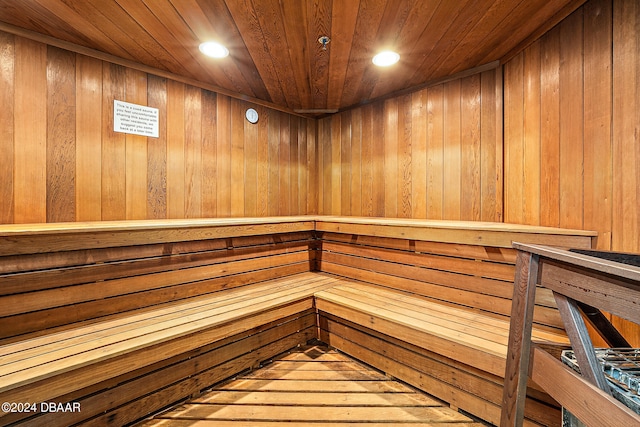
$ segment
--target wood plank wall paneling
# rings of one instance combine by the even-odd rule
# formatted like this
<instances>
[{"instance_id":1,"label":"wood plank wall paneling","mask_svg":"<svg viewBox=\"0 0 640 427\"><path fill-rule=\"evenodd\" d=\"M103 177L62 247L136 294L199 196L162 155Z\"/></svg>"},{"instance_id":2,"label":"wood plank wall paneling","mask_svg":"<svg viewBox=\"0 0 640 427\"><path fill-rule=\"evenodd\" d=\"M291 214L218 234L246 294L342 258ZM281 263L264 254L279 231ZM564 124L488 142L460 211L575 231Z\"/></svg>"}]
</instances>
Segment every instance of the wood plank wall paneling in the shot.
<instances>
[{"instance_id":1,"label":"wood plank wall paneling","mask_svg":"<svg viewBox=\"0 0 640 427\"><path fill-rule=\"evenodd\" d=\"M27 39L15 37L15 71L14 122L14 222L46 222L47 216L46 202L47 184L46 168L47 138L47 46Z\"/></svg>"},{"instance_id":2,"label":"wood plank wall paneling","mask_svg":"<svg viewBox=\"0 0 640 427\"><path fill-rule=\"evenodd\" d=\"M322 190L318 209L321 214L496 221L502 220L502 134L501 119L502 81L499 68L437 85L409 94L350 110L319 120L318 126L320 171L318 177Z\"/></svg>"},{"instance_id":3,"label":"wood plank wall paneling","mask_svg":"<svg viewBox=\"0 0 640 427\"><path fill-rule=\"evenodd\" d=\"M505 222L598 230L598 249L640 253L640 72L640 7L636 0L591 0L526 49L504 65L504 140ZM640 331L637 325L615 318L614 322L634 345L640 345Z\"/></svg>"},{"instance_id":4,"label":"wood plank wall paneling","mask_svg":"<svg viewBox=\"0 0 640 427\"><path fill-rule=\"evenodd\" d=\"M100 220L313 214L317 208L315 175L317 171L315 121L254 105L261 115L257 125L245 121L244 114L250 103L174 81L0 32L0 151L0 223L19 223ZM113 132L113 103L115 99L159 108L160 137L152 138Z\"/></svg>"},{"instance_id":5,"label":"wood plank wall paneling","mask_svg":"<svg viewBox=\"0 0 640 427\"><path fill-rule=\"evenodd\" d=\"M14 126L15 72L15 36L0 32L0 106L0 143L0 189L0 223L14 223L14 218L14 137L15 133Z\"/></svg>"},{"instance_id":6,"label":"wood plank wall paneling","mask_svg":"<svg viewBox=\"0 0 640 427\"><path fill-rule=\"evenodd\" d=\"M76 151L75 202L76 221L95 221L101 219L102 185L101 187L102 153L101 123L102 119L102 61L79 55L76 58L76 102L75 143Z\"/></svg>"},{"instance_id":7,"label":"wood plank wall paneling","mask_svg":"<svg viewBox=\"0 0 640 427\"><path fill-rule=\"evenodd\" d=\"M637 103L637 84L640 74L640 47L636 45L640 9L633 0L591 0L504 66L505 174L505 218L506 222L598 230L598 248L640 252L638 200L639 190L638 169L638 121L640 108Z\"/></svg>"},{"instance_id":8,"label":"wood plank wall paneling","mask_svg":"<svg viewBox=\"0 0 640 427\"><path fill-rule=\"evenodd\" d=\"M613 193L612 243L613 248L628 251L640 252L640 82L640 4L631 0L616 1L613 16L614 21L613 78Z\"/></svg>"}]
</instances>

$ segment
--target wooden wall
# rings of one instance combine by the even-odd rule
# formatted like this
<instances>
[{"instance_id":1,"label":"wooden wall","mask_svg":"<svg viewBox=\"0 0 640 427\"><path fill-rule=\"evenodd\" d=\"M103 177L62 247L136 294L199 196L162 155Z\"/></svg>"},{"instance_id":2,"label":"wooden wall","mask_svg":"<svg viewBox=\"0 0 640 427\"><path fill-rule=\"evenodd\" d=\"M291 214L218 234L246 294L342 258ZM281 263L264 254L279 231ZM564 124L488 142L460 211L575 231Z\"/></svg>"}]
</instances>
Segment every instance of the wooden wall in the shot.
<instances>
[{"instance_id":1,"label":"wooden wall","mask_svg":"<svg viewBox=\"0 0 640 427\"><path fill-rule=\"evenodd\" d=\"M0 32L0 189L0 223L55 222L63 221L280 215L315 213L316 209L315 168L316 148L315 121L256 106L261 118L255 126L243 119L248 103L184 84ZM149 138L113 132L113 99L157 107L160 111L160 138Z\"/></svg>"},{"instance_id":2,"label":"wooden wall","mask_svg":"<svg viewBox=\"0 0 640 427\"><path fill-rule=\"evenodd\" d=\"M499 68L432 86L410 94L370 104L322 119L318 122L319 210L322 214L495 221L502 221L502 78Z\"/></svg>"},{"instance_id":3,"label":"wooden wall","mask_svg":"<svg viewBox=\"0 0 640 427\"><path fill-rule=\"evenodd\" d=\"M599 232L598 248L640 253L640 4L635 0L591 0L555 28L510 61L504 65L504 91L505 221L527 224L555 226L595 230ZM618 319L613 320L636 346L640 345L640 331L638 326Z\"/></svg>"},{"instance_id":4,"label":"wooden wall","mask_svg":"<svg viewBox=\"0 0 640 427\"><path fill-rule=\"evenodd\" d=\"M505 182L505 221L512 222L598 230L598 246L603 249L640 252L640 28L640 4L634 0L592 0L504 66Z\"/></svg>"}]
</instances>

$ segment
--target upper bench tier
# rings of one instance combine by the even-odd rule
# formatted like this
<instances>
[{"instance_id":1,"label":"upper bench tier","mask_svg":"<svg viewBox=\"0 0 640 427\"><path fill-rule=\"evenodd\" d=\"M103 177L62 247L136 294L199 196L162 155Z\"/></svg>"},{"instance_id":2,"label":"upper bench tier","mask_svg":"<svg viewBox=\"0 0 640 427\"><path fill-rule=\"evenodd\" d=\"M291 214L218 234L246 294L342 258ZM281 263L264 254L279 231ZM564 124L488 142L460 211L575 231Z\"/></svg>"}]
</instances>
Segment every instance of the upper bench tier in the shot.
<instances>
[{"instance_id":1,"label":"upper bench tier","mask_svg":"<svg viewBox=\"0 0 640 427\"><path fill-rule=\"evenodd\" d=\"M489 222L397 219L362 217L319 216L280 216L276 217L197 219L138 220L33 224L13 224L0 226L0 256L40 253L157 243L161 243L307 231L331 232L416 240L502 247L511 247L512 241L526 241L530 243L545 244L575 248L590 248L595 246L596 232L590 231Z\"/></svg>"}]
</instances>

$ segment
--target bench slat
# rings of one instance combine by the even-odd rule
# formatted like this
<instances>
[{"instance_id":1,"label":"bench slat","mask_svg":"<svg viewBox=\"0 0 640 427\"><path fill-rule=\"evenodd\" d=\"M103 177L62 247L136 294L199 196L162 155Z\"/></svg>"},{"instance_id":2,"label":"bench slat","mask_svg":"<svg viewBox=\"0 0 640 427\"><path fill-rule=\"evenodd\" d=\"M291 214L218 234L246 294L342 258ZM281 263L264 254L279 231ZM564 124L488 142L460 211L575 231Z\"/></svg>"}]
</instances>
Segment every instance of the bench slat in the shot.
<instances>
[{"instance_id":1,"label":"bench slat","mask_svg":"<svg viewBox=\"0 0 640 427\"><path fill-rule=\"evenodd\" d=\"M382 259L388 262L422 267L437 270L463 274L473 276L481 275L482 277L496 279L509 282L513 280L515 269L513 265L503 263L489 262L473 258L465 258L457 256L444 256L440 254L432 254L418 253L414 251L403 251L363 246L350 243L323 242L322 247L324 252L333 252L368 259Z\"/></svg>"},{"instance_id":2,"label":"bench slat","mask_svg":"<svg viewBox=\"0 0 640 427\"><path fill-rule=\"evenodd\" d=\"M468 342L461 341L459 334L449 333L443 328L429 326L424 328L426 322L416 322L410 318L387 313L378 309L373 310L368 306L327 293L319 292L316 296L316 305L318 309L349 320L430 350L480 368L496 375L504 375L506 347L495 344L489 349L485 348L480 339L470 337Z\"/></svg>"},{"instance_id":3,"label":"bench slat","mask_svg":"<svg viewBox=\"0 0 640 427\"><path fill-rule=\"evenodd\" d=\"M308 241L300 241L283 244L229 249L225 247L210 251L172 255L168 254L155 254L149 257L142 256L138 253L131 253L129 258L124 260L108 262L89 262L71 267L53 267L43 270L28 271L23 273L0 275L0 295L7 295L94 282L98 280L103 281L185 269L245 260L255 258L282 255L297 252L308 254ZM224 240L217 243L224 244Z\"/></svg>"},{"instance_id":4,"label":"bench slat","mask_svg":"<svg viewBox=\"0 0 640 427\"><path fill-rule=\"evenodd\" d=\"M0 347L0 376L8 363L18 360L24 360L37 356L43 358L63 358L66 354L81 353L83 349L74 350L77 345L93 348L101 340L111 339L115 342L119 340L122 333L144 334L144 328L161 329L163 324L184 323L195 319L187 316L199 316L218 315L246 305L248 300L258 302L267 301L281 295L286 295L293 290L305 291L305 286L311 285L313 289L333 282L329 277L323 279L308 273L275 282L271 281L249 287L238 288L204 297L200 297L190 300L166 304L161 308L82 327ZM36 364L34 359L26 363ZM54 351L60 354L56 357Z\"/></svg>"},{"instance_id":5,"label":"bench slat","mask_svg":"<svg viewBox=\"0 0 640 427\"><path fill-rule=\"evenodd\" d=\"M508 341L508 325L487 325L484 320L496 320L478 313L468 312L461 309L454 309L449 312L435 310L401 299L399 295L392 294L388 291L383 293L356 287L338 285L318 296L323 298L327 293L357 301L372 308L369 309L378 313L387 313L393 320L397 319L418 329L425 329L437 334L440 327L447 338L470 344L477 341L477 345L490 349L493 344L506 345Z\"/></svg>"},{"instance_id":6,"label":"bench slat","mask_svg":"<svg viewBox=\"0 0 640 427\"><path fill-rule=\"evenodd\" d=\"M41 310L47 308L76 304L84 301L101 299L126 294L131 294L145 290L165 287L181 283L194 282L209 279L216 277L236 274L244 271L262 269L275 264L287 264L308 261L308 252L297 252L289 254L278 255L275 260L271 258L260 258L243 261L238 261L190 268L186 270L178 270L92 283L70 287L61 287L32 293L27 300L22 294L11 295L0 298L0 317Z\"/></svg>"},{"instance_id":7,"label":"bench slat","mask_svg":"<svg viewBox=\"0 0 640 427\"><path fill-rule=\"evenodd\" d=\"M288 305L306 299L305 309L312 307L311 295L316 291L331 285L331 281L322 276L318 276L318 283L310 283L299 286L295 286L272 295L264 301L258 301L248 298L244 301L228 306L229 310L218 313L201 312L181 317L179 323L171 322L166 326L162 323L140 329L120 335L113 336L110 340L103 342L99 340L87 346L88 350L80 353L73 353L66 358L49 361L45 364L34 366L34 358L27 359L22 367L18 366L22 370L16 370L16 364L4 365L0 371L0 394L6 390L23 384L40 380L80 367L93 364L166 341L218 326L234 320L239 324L244 324L239 329L247 328L251 322L239 322L238 320L250 317L260 312ZM42 359L52 359L49 355ZM97 346L98 342L104 346Z\"/></svg>"}]
</instances>

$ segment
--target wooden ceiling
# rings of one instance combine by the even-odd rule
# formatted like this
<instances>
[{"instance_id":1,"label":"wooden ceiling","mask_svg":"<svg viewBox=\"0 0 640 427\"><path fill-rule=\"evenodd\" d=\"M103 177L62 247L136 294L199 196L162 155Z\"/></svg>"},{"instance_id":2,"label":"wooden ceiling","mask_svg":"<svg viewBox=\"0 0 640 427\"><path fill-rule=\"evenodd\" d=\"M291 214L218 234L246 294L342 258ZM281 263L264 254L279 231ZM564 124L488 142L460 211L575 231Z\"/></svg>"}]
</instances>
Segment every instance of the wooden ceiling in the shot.
<instances>
[{"instance_id":1,"label":"wooden ceiling","mask_svg":"<svg viewBox=\"0 0 640 427\"><path fill-rule=\"evenodd\" d=\"M0 21L10 25L0 25L0 30L27 30L200 82L215 89L275 105L285 110L314 109L342 109L427 84L457 73L507 58L557 23L582 4L585 0L94 0L0 0ZM221 42L230 49L230 56L221 60L206 58L198 50L199 43L211 39ZM378 68L371 63L372 55L384 48L395 49L401 56L400 62L389 68ZM331 40L325 52L317 39L325 34Z\"/></svg>"}]
</instances>

